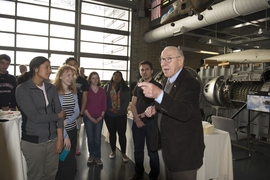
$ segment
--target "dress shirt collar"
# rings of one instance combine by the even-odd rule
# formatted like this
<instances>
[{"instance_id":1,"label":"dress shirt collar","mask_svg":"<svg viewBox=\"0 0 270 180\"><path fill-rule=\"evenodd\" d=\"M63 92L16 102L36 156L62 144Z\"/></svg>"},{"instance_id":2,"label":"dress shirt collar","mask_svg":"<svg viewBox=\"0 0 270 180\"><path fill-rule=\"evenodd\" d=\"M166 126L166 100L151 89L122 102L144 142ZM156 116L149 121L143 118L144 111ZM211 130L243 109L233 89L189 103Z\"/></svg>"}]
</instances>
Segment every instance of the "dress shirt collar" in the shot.
<instances>
[{"instance_id":1,"label":"dress shirt collar","mask_svg":"<svg viewBox=\"0 0 270 180\"><path fill-rule=\"evenodd\" d=\"M168 78L170 82L170 83L174 83L174 82L182 70L182 67L177 73L170 78Z\"/></svg>"}]
</instances>

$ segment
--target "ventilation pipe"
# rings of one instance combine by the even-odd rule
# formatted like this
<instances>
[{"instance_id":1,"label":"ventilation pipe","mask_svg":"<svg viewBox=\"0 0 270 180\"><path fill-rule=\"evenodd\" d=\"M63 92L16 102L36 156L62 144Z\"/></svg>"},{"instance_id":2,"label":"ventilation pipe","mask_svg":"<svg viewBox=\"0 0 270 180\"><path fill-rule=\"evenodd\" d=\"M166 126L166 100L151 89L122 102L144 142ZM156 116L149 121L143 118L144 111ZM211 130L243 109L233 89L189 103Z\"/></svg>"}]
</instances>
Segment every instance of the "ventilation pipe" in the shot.
<instances>
[{"instance_id":1,"label":"ventilation pipe","mask_svg":"<svg viewBox=\"0 0 270 180\"><path fill-rule=\"evenodd\" d=\"M170 23L167 24L150 31L146 32L144 35L144 40L148 43L150 43L167 38L185 33L186 32L190 31L210 25L227 20L240 16L244 16L250 14L270 8L270 0L226 0L212 6L213 10L206 10L200 14L204 16L203 20L199 21L195 15L184 18L174 22L175 26L171 26Z\"/></svg>"}]
</instances>

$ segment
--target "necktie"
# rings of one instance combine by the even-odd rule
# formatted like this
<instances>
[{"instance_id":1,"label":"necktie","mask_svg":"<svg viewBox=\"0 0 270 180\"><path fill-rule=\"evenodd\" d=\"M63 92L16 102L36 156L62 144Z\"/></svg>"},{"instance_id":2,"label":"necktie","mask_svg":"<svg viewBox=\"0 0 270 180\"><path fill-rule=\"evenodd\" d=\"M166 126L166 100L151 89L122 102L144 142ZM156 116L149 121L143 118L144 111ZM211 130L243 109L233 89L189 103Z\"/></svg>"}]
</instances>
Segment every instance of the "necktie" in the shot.
<instances>
[{"instance_id":1,"label":"necktie","mask_svg":"<svg viewBox=\"0 0 270 180\"><path fill-rule=\"evenodd\" d=\"M169 77L166 83L164 88L164 92L169 93L170 93L171 90L173 86L173 83L170 83L170 80ZM160 125L162 117L162 114L160 113L158 113L158 126L160 131Z\"/></svg>"},{"instance_id":2,"label":"necktie","mask_svg":"<svg viewBox=\"0 0 270 180\"><path fill-rule=\"evenodd\" d=\"M170 83L170 80L169 77L164 88L164 90L166 93L170 93L172 86L173 88L173 83Z\"/></svg>"}]
</instances>

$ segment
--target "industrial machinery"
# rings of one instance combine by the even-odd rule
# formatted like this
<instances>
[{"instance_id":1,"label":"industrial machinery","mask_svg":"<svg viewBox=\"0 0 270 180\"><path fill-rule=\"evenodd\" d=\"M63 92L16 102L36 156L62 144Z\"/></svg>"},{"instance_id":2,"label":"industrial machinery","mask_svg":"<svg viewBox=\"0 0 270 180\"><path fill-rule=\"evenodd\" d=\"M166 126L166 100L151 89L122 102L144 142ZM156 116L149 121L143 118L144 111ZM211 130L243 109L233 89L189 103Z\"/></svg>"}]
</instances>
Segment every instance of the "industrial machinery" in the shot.
<instances>
[{"instance_id":1,"label":"industrial machinery","mask_svg":"<svg viewBox=\"0 0 270 180\"><path fill-rule=\"evenodd\" d=\"M207 101L213 105L225 107L239 107L243 105L246 101L247 96L250 91L263 91L270 92L270 67L266 67L258 69L254 68L254 64L245 64L250 66L250 68L244 70L240 70L241 68L235 71L231 74L225 75L221 75L214 78L205 84L203 91L204 96Z\"/></svg>"}]
</instances>

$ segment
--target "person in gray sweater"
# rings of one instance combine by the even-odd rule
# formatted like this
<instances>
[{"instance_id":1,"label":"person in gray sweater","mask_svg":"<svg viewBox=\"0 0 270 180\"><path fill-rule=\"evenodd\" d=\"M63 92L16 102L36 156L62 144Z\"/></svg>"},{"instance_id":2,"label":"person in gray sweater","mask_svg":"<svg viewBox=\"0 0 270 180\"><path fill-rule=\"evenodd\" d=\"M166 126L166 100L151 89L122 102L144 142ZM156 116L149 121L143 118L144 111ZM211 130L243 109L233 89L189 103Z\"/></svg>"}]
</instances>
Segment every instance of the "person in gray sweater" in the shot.
<instances>
[{"instance_id":1,"label":"person in gray sweater","mask_svg":"<svg viewBox=\"0 0 270 180\"><path fill-rule=\"evenodd\" d=\"M44 57L38 56L31 60L30 65L30 71L21 76L21 84L17 87L15 95L19 109L22 115L22 133L21 150L26 160L28 172L27 171L28 180L47 179L55 179L58 167L59 155L63 148L63 121L65 118L65 111L61 110L61 106L59 100L58 93L55 86L47 82L51 73L50 61Z\"/></svg>"}]
</instances>

